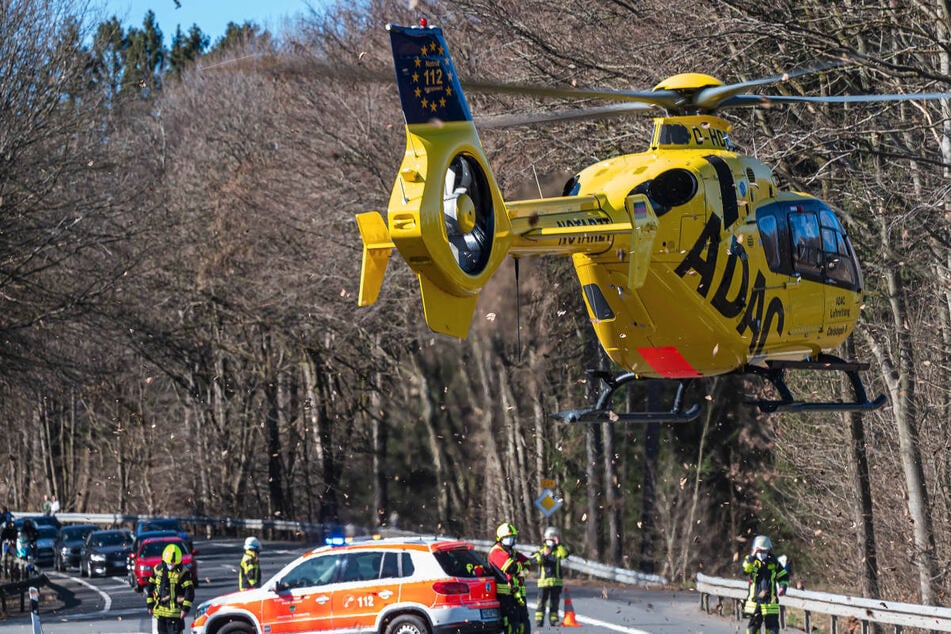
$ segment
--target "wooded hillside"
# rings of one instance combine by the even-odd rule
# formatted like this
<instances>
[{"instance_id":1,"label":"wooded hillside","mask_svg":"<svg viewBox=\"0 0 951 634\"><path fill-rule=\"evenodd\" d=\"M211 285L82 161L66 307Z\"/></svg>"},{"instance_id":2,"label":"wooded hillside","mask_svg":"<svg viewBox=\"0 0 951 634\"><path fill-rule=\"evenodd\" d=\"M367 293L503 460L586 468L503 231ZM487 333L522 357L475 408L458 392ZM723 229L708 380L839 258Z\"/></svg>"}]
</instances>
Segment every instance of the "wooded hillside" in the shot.
<instances>
[{"instance_id":1,"label":"wooded hillside","mask_svg":"<svg viewBox=\"0 0 951 634\"><path fill-rule=\"evenodd\" d=\"M701 421L687 425L558 424L549 415L585 402L585 369L603 363L569 261L523 260L517 295L511 264L482 295L470 337L461 342L431 333L423 322L415 277L396 257L378 304L357 309L361 245L353 215L385 207L405 144L396 84L365 77L393 73L385 23L412 24L422 15L443 28L464 78L645 90L675 72L698 71L732 83L836 62L840 67L783 84L798 94L951 91L951 16L945 0L777 1L535 0L375 1L310 16L286 33L270 34L252 24L235 25L220 42L209 42L197 26L165 43L153 15L134 26L82 14L83 2L13 0L0 10L0 435L6 442L0 500L13 509L37 508L44 494L56 494L67 511L226 515L382 525L486 538L502 520L516 523L523 543L539 540L546 523L533 504L543 478L555 479L565 504L552 518L576 553L689 582L697 572L734 575L753 535L765 531L794 562L796 578L808 586L925 603L946 603L951 555L951 105L946 101L782 107L728 112L738 146L770 165L795 189L819 195L839 209L863 263L867 294L862 320L844 357L870 361L869 392L888 394L887 407L864 415L808 414L763 416L738 403L756 387L732 377L709 379L697 391L709 399ZM481 136L507 196L559 195L564 181L590 163L647 146L650 120L635 118L486 131ZM477 116L537 109L533 100L472 94L469 103ZM833 395L847 387L818 379L805 387ZM632 400L664 387L646 383Z\"/></svg>"}]
</instances>

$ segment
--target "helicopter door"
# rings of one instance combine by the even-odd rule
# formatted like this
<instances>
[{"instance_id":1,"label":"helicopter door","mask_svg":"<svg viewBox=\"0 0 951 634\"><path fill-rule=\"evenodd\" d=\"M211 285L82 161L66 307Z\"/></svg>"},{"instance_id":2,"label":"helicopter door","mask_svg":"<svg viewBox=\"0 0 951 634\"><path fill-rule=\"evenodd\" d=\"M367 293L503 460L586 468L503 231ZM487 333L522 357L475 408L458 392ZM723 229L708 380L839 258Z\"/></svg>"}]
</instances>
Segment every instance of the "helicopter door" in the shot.
<instances>
[{"instance_id":1,"label":"helicopter door","mask_svg":"<svg viewBox=\"0 0 951 634\"><path fill-rule=\"evenodd\" d=\"M795 336L808 336L822 331L825 305L825 294L822 245L818 215L813 211L797 207L795 211L790 211L787 216L791 243L792 273L794 280L788 285L786 333Z\"/></svg>"}]
</instances>

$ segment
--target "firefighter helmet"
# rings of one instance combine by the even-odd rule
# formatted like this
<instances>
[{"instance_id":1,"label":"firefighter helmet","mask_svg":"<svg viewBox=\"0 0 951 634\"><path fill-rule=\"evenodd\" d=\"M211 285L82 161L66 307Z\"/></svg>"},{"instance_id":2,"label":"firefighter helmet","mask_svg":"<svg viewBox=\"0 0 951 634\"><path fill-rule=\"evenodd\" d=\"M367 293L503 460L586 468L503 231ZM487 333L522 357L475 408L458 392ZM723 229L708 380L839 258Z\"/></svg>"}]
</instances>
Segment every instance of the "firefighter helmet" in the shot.
<instances>
[{"instance_id":1,"label":"firefighter helmet","mask_svg":"<svg viewBox=\"0 0 951 634\"><path fill-rule=\"evenodd\" d=\"M182 551L179 545L173 543L167 545L164 550L162 555L162 559L168 566L178 566L182 561Z\"/></svg>"},{"instance_id":2,"label":"firefighter helmet","mask_svg":"<svg viewBox=\"0 0 951 634\"><path fill-rule=\"evenodd\" d=\"M251 536L246 539L244 543L244 549L247 550L259 551L261 547L259 540L255 537Z\"/></svg>"},{"instance_id":3,"label":"firefighter helmet","mask_svg":"<svg viewBox=\"0 0 951 634\"><path fill-rule=\"evenodd\" d=\"M753 547L753 552L762 551L772 551L772 546L771 541L769 537L764 535L759 535L754 538Z\"/></svg>"},{"instance_id":4,"label":"firefighter helmet","mask_svg":"<svg viewBox=\"0 0 951 634\"><path fill-rule=\"evenodd\" d=\"M550 526L545 529L544 534L544 538L545 540L557 538L559 537L559 533L557 528Z\"/></svg>"},{"instance_id":5,"label":"firefighter helmet","mask_svg":"<svg viewBox=\"0 0 951 634\"><path fill-rule=\"evenodd\" d=\"M497 541L501 541L505 537L511 536L513 537L517 537L517 531L513 524L508 523L504 523L499 525L497 529Z\"/></svg>"}]
</instances>

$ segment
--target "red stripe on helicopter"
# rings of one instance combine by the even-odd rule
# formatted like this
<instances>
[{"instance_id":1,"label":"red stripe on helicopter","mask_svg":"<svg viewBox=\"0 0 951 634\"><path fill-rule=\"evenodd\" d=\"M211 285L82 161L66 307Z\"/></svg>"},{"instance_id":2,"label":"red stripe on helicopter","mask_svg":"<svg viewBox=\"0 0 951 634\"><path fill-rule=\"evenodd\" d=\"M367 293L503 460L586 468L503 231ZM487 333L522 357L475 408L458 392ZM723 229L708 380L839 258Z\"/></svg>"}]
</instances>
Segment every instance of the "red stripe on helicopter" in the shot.
<instances>
[{"instance_id":1,"label":"red stripe on helicopter","mask_svg":"<svg viewBox=\"0 0 951 634\"><path fill-rule=\"evenodd\" d=\"M656 348L638 348L639 353L656 373L664 378L691 378L701 376L679 352L676 347L658 347Z\"/></svg>"}]
</instances>

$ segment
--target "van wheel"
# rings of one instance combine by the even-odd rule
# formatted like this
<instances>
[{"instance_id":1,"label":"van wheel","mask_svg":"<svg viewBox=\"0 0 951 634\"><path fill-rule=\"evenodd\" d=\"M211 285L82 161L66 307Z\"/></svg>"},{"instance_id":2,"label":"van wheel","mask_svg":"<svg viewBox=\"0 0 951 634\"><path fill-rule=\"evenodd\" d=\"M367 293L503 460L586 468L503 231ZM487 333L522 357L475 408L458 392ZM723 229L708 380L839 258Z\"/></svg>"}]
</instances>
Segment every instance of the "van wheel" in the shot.
<instances>
[{"instance_id":1,"label":"van wheel","mask_svg":"<svg viewBox=\"0 0 951 634\"><path fill-rule=\"evenodd\" d=\"M385 634L429 634L428 628L424 621L418 616L406 614L397 617L390 622L385 631Z\"/></svg>"},{"instance_id":2,"label":"van wheel","mask_svg":"<svg viewBox=\"0 0 951 634\"><path fill-rule=\"evenodd\" d=\"M255 634L254 628L250 625L244 622L236 621L224 625L221 629L218 630L218 634Z\"/></svg>"}]
</instances>

